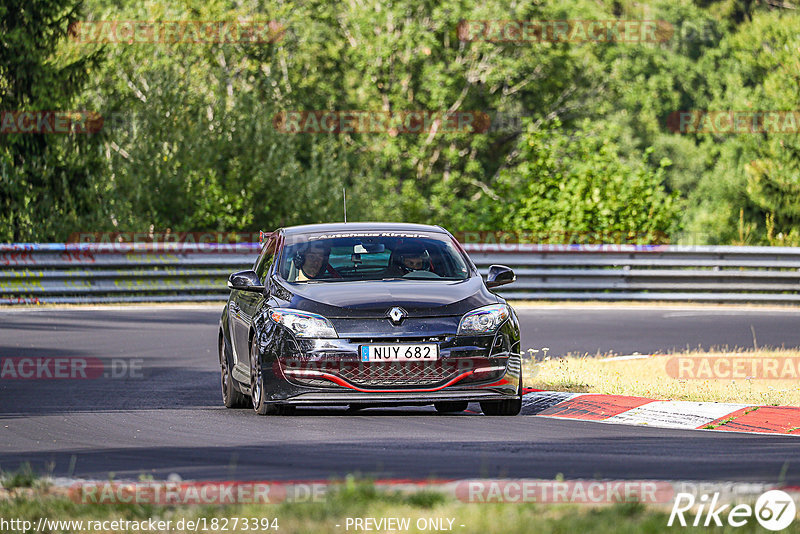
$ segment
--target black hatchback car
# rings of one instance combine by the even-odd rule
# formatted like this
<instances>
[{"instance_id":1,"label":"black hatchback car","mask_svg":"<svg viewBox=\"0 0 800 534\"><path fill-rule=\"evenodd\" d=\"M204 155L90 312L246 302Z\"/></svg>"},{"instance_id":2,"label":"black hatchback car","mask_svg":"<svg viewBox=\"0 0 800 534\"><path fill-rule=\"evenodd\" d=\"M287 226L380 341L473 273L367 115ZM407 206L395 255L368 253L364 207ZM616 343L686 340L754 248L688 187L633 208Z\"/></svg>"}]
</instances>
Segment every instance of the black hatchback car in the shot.
<instances>
[{"instance_id":1,"label":"black hatchback car","mask_svg":"<svg viewBox=\"0 0 800 534\"><path fill-rule=\"evenodd\" d=\"M230 408L252 406L258 414L292 414L297 406L342 405L355 409L368 406L433 405L440 413L465 411L469 402L479 402L485 415L516 415L521 409L522 381L519 321L511 307L490 289L516 280L511 268L493 265L485 282L460 244L445 230L436 226L390 223L340 223L289 227L268 234L252 270L236 272L227 280L231 293L220 319L218 344L224 405Z\"/></svg>"}]
</instances>

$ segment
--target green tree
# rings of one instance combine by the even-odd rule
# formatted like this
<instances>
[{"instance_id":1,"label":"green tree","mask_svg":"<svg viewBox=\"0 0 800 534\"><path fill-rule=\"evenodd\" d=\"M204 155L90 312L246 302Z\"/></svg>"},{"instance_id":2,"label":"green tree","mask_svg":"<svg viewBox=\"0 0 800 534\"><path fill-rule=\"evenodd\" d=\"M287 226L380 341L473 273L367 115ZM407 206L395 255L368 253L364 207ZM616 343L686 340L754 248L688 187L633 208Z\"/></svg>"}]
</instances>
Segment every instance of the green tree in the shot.
<instances>
[{"instance_id":1,"label":"green tree","mask_svg":"<svg viewBox=\"0 0 800 534\"><path fill-rule=\"evenodd\" d=\"M584 122L578 129L565 131L557 120L540 126L530 124L519 145L519 164L500 173L501 191L509 203L500 203L504 229L525 232L540 242L663 242L676 228L680 206L676 193L666 194L663 185L664 170L671 163L664 159L656 169L649 166L646 155L639 161L627 161L620 156L618 147L613 140L618 133L612 125Z\"/></svg>"},{"instance_id":2,"label":"green tree","mask_svg":"<svg viewBox=\"0 0 800 534\"><path fill-rule=\"evenodd\" d=\"M109 62L101 74L102 83L91 91L92 102L111 118L105 141L110 180L106 184L101 227L105 230L240 231L270 229L283 225L342 219L341 187L359 186L360 170L335 136L295 136L282 133L272 126L275 113L293 107L294 80L287 77L287 62L296 65L290 54L302 47L295 32L302 26L302 15L276 5L232 7L226 2L190 2L184 10L172 11L167 6L144 6L134 1L123 7L99 5L94 15L98 20L280 20L289 30L281 41L257 43L121 43L107 46ZM358 210L358 195L350 191L352 208Z\"/></svg>"},{"instance_id":3,"label":"green tree","mask_svg":"<svg viewBox=\"0 0 800 534\"><path fill-rule=\"evenodd\" d=\"M65 239L84 217L89 216L99 203L94 188L99 176L102 163L97 138L87 134L69 134L16 133L0 135L0 241L19 241L41 239ZM77 20L82 6L81 2L58 0L8 0L0 6L0 108L5 112L27 111L72 111L90 77L90 71L100 61L100 52L76 57L61 53L72 23Z\"/></svg>"},{"instance_id":4,"label":"green tree","mask_svg":"<svg viewBox=\"0 0 800 534\"><path fill-rule=\"evenodd\" d=\"M798 235L798 142L793 135L680 135L665 128L671 112L696 109L798 109L797 18L774 4L735 0L633 2L628 0L543 2L437 0L379 1L186 0L178 4L85 0L88 20L279 20L287 31L273 43L122 43L99 45L76 43L66 38L70 22L79 18L78 4L68 0L11 0L0 7L0 110L91 109L107 117L102 133L92 136L5 135L0 140L0 217L4 240L61 239L72 232L90 230L244 230L341 219L341 187L347 187L349 220L401 220L442 224L455 231L519 228L528 231L664 238L664 232L703 243L795 243ZM487 113L494 121L488 132L417 134L360 133L286 135L271 124L276 113L295 110L472 111ZM660 43L474 42L459 40L458 25L461 20L614 19L666 20L675 30L670 39Z\"/></svg>"},{"instance_id":5,"label":"green tree","mask_svg":"<svg viewBox=\"0 0 800 534\"><path fill-rule=\"evenodd\" d=\"M765 132L697 134L697 143L710 157L713 165L689 195L691 209L687 214L687 228L698 233L706 233L710 242L719 243L800 245L800 136L790 122L779 120ZM704 71L709 73L710 109L735 112L794 111L800 109L800 65L797 52L800 47L800 17L781 12L755 14L752 21L741 25L723 39L718 49L709 52L702 60Z\"/></svg>"}]
</instances>

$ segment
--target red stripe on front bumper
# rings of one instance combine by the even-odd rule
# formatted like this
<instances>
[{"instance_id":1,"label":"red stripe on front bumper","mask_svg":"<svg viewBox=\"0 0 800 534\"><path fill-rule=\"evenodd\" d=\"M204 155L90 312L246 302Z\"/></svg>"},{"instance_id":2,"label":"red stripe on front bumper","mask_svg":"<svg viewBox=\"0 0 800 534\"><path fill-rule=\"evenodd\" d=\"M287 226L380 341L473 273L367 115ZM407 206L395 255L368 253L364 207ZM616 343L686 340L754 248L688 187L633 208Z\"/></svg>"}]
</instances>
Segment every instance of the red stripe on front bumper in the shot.
<instances>
[{"instance_id":1,"label":"red stripe on front bumper","mask_svg":"<svg viewBox=\"0 0 800 534\"><path fill-rule=\"evenodd\" d=\"M325 373L320 373L323 377L337 384L360 392L373 393L391 393L414 392L431 392L440 390L450 386L475 372L472 370L464 373L454 378L445 384L436 388L418 389L366 389L360 388L348 383L339 377Z\"/></svg>"}]
</instances>

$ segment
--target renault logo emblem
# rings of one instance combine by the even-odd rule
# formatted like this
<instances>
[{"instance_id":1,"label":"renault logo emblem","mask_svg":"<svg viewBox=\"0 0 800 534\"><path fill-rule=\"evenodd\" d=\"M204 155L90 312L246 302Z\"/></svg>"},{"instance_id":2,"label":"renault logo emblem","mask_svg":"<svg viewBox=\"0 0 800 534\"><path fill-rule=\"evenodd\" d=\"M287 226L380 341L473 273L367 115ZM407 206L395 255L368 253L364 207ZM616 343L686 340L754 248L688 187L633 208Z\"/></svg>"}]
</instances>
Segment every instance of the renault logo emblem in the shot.
<instances>
[{"instance_id":1,"label":"renault logo emblem","mask_svg":"<svg viewBox=\"0 0 800 534\"><path fill-rule=\"evenodd\" d=\"M391 321L395 325L399 325L407 315L407 312L401 308L397 307L392 307L387 313L387 314Z\"/></svg>"}]
</instances>

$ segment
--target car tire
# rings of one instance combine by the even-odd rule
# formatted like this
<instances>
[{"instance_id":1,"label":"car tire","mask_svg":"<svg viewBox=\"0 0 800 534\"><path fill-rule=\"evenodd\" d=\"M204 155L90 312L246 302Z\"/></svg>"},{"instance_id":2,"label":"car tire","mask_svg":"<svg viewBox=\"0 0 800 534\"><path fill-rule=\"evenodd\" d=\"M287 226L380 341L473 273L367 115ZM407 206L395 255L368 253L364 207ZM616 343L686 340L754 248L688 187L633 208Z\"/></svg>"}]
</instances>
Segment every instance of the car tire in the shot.
<instances>
[{"instance_id":1,"label":"car tire","mask_svg":"<svg viewBox=\"0 0 800 534\"><path fill-rule=\"evenodd\" d=\"M231 374L231 360L228 356L224 348L224 340L220 336L220 342L219 353L221 373L221 391L223 403L226 408L234 409L239 408L244 408L249 405L248 398L235 388L234 381Z\"/></svg>"},{"instance_id":2,"label":"car tire","mask_svg":"<svg viewBox=\"0 0 800 534\"><path fill-rule=\"evenodd\" d=\"M295 406L270 403L265 401L264 381L263 370L258 352L257 340L254 336L251 342L250 351L251 403L255 412L259 415L292 415L295 411Z\"/></svg>"},{"instance_id":3,"label":"car tire","mask_svg":"<svg viewBox=\"0 0 800 534\"><path fill-rule=\"evenodd\" d=\"M468 406L468 401L444 401L440 402L435 402L434 406L437 412L442 413L453 413L462 412L466 410Z\"/></svg>"},{"instance_id":4,"label":"car tire","mask_svg":"<svg viewBox=\"0 0 800 534\"><path fill-rule=\"evenodd\" d=\"M499 401L486 401L480 402L481 409L485 416L515 416L520 413L522 405L522 391L523 389L522 374L520 373L518 388L518 398Z\"/></svg>"}]
</instances>

